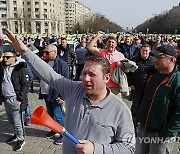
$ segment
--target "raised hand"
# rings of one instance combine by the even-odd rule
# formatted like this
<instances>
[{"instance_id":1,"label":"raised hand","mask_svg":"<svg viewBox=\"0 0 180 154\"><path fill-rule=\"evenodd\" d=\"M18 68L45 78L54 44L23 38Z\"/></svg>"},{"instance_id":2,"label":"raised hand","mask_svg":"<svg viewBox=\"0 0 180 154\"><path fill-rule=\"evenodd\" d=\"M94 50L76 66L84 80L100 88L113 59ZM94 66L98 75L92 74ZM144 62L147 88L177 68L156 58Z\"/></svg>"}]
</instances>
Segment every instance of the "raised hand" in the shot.
<instances>
[{"instance_id":1,"label":"raised hand","mask_svg":"<svg viewBox=\"0 0 180 154\"><path fill-rule=\"evenodd\" d=\"M98 34L101 38L105 33L103 31L98 31Z\"/></svg>"},{"instance_id":2,"label":"raised hand","mask_svg":"<svg viewBox=\"0 0 180 154\"><path fill-rule=\"evenodd\" d=\"M18 36L13 34L9 29L6 29L5 31L7 36L11 41L11 45L12 45L14 49L20 53L22 53L22 54L26 52L28 48L26 46L18 37Z\"/></svg>"}]
</instances>

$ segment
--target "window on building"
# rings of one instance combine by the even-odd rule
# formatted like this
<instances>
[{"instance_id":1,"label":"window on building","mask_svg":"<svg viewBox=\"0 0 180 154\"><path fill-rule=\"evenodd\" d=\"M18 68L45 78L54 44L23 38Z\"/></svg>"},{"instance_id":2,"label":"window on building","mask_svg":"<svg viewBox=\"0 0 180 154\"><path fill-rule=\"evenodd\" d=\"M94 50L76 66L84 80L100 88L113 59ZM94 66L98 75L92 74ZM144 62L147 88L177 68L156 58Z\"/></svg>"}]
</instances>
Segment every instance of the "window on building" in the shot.
<instances>
[{"instance_id":1,"label":"window on building","mask_svg":"<svg viewBox=\"0 0 180 154\"><path fill-rule=\"evenodd\" d=\"M30 2L27 2L27 5L30 5Z\"/></svg>"},{"instance_id":2,"label":"window on building","mask_svg":"<svg viewBox=\"0 0 180 154\"><path fill-rule=\"evenodd\" d=\"M31 11L31 8L28 8L28 11Z\"/></svg>"},{"instance_id":3,"label":"window on building","mask_svg":"<svg viewBox=\"0 0 180 154\"><path fill-rule=\"evenodd\" d=\"M35 5L39 5L39 2L35 2Z\"/></svg>"},{"instance_id":4,"label":"window on building","mask_svg":"<svg viewBox=\"0 0 180 154\"><path fill-rule=\"evenodd\" d=\"M13 5L16 5L17 4L16 1L13 1Z\"/></svg>"},{"instance_id":5,"label":"window on building","mask_svg":"<svg viewBox=\"0 0 180 154\"><path fill-rule=\"evenodd\" d=\"M1 14L2 19L3 18L6 18L7 17L6 14Z\"/></svg>"},{"instance_id":6,"label":"window on building","mask_svg":"<svg viewBox=\"0 0 180 154\"><path fill-rule=\"evenodd\" d=\"M39 33L40 33L41 22L40 24L40 22L36 22L36 32Z\"/></svg>"},{"instance_id":7,"label":"window on building","mask_svg":"<svg viewBox=\"0 0 180 154\"><path fill-rule=\"evenodd\" d=\"M18 17L17 13L14 13L14 18L17 18Z\"/></svg>"},{"instance_id":8,"label":"window on building","mask_svg":"<svg viewBox=\"0 0 180 154\"><path fill-rule=\"evenodd\" d=\"M35 8L35 12L39 12L39 8Z\"/></svg>"},{"instance_id":9,"label":"window on building","mask_svg":"<svg viewBox=\"0 0 180 154\"><path fill-rule=\"evenodd\" d=\"M48 19L47 18L47 14L44 14L44 18Z\"/></svg>"},{"instance_id":10,"label":"window on building","mask_svg":"<svg viewBox=\"0 0 180 154\"><path fill-rule=\"evenodd\" d=\"M6 21L2 21L1 24L2 26L6 26L7 28L7 22Z\"/></svg>"},{"instance_id":11,"label":"window on building","mask_svg":"<svg viewBox=\"0 0 180 154\"><path fill-rule=\"evenodd\" d=\"M1 1L1 4L6 4L6 1Z\"/></svg>"},{"instance_id":12,"label":"window on building","mask_svg":"<svg viewBox=\"0 0 180 154\"><path fill-rule=\"evenodd\" d=\"M47 9L44 9L44 12L47 12Z\"/></svg>"},{"instance_id":13,"label":"window on building","mask_svg":"<svg viewBox=\"0 0 180 154\"><path fill-rule=\"evenodd\" d=\"M40 26L40 22L36 22L36 26L39 27Z\"/></svg>"},{"instance_id":14,"label":"window on building","mask_svg":"<svg viewBox=\"0 0 180 154\"><path fill-rule=\"evenodd\" d=\"M7 11L7 8L0 8L0 11Z\"/></svg>"},{"instance_id":15,"label":"window on building","mask_svg":"<svg viewBox=\"0 0 180 154\"><path fill-rule=\"evenodd\" d=\"M14 11L17 11L17 7L14 7Z\"/></svg>"},{"instance_id":16,"label":"window on building","mask_svg":"<svg viewBox=\"0 0 180 154\"><path fill-rule=\"evenodd\" d=\"M18 33L18 22L16 21L14 21L15 32Z\"/></svg>"},{"instance_id":17,"label":"window on building","mask_svg":"<svg viewBox=\"0 0 180 154\"><path fill-rule=\"evenodd\" d=\"M48 22L45 22L45 26L48 26Z\"/></svg>"},{"instance_id":18,"label":"window on building","mask_svg":"<svg viewBox=\"0 0 180 154\"><path fill-rule=\"evenodd\" d=\"M47 2L42 3L45 5L47 5Z\"/></svg>"}]
</instances>

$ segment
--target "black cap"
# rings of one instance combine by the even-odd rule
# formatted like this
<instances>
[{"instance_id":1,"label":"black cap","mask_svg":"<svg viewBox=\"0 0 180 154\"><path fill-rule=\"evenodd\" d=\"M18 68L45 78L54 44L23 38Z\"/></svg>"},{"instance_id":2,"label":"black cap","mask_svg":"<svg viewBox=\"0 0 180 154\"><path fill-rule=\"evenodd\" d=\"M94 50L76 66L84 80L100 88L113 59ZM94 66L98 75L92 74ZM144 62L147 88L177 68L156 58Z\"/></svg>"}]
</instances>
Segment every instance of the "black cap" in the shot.
<instances>
[{"instance_id":1,"label":"black cap","mask_svg":"<svg viewBox=\"0 0 180 154\"><path fill-rule=\"evenodd\" d=\"M173 57L177 58L177 54L176 51L173 46L167 45L163 45L159 47L158 46L157 50L152 50L151 53L152 54L156 56L157 55L166 54L171 56L175 56Z\"/></svg>"}]
</instances>

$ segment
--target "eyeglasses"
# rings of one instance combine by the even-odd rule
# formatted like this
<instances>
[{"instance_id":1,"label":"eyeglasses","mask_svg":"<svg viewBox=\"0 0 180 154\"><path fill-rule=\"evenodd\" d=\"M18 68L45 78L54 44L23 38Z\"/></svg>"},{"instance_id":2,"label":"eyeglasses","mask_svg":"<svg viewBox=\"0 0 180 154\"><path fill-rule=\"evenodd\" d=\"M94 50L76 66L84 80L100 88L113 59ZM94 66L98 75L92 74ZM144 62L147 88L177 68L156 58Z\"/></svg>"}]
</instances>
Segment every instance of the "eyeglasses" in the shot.
<instances>
[{"instance_id":1,"label":"eyeglasses","mask_svg":"<svg viewBox=\"0 0 180 154\"><path fill-rule=\"evenodd\" d=\"M15 56L3 56L3 60L4 59L6 58L7 60Z\"/></svg>"},{"instance_id":2,"label":"eyeglasses","mask_svg":"<svg viewBox=\"0 0 180 154\"><path fill-rule=\"evenodd\" d=\"M55 50L51 50L49 51L43 51L48 55Z\"/></svg>"}]
</instances>

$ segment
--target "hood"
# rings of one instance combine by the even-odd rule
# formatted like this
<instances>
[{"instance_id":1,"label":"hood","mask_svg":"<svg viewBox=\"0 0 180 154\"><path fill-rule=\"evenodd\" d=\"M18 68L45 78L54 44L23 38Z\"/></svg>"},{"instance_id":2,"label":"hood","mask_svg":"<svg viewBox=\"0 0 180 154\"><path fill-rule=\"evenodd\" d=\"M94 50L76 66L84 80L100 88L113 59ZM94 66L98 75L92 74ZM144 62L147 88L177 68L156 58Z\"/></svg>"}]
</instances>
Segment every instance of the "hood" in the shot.
<instances>
[{"instance_id":1,"label":"hood","mask_svg":"<svg viewBox=\"0 0 180 154\"><path fill-rule=\"evenodd\" d=\"M16 61L15 64L11 65L12 66L18 65L20 63L25 63L25 60L24 59L20 57L16 57Z\"/></svg>"}]
</instances>

